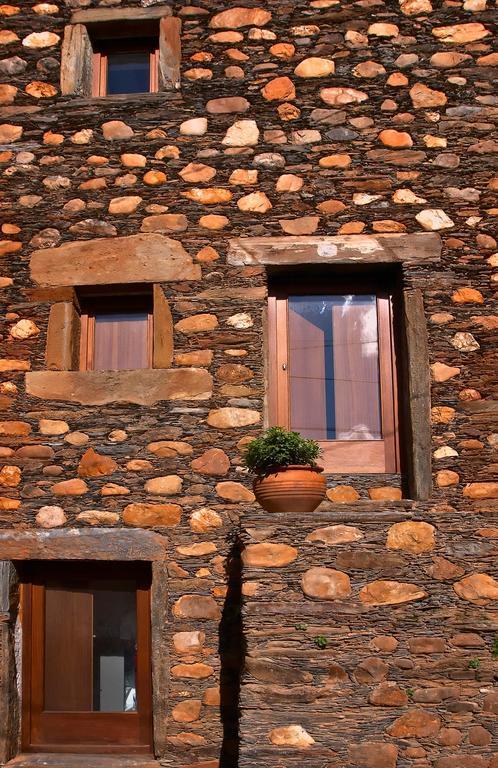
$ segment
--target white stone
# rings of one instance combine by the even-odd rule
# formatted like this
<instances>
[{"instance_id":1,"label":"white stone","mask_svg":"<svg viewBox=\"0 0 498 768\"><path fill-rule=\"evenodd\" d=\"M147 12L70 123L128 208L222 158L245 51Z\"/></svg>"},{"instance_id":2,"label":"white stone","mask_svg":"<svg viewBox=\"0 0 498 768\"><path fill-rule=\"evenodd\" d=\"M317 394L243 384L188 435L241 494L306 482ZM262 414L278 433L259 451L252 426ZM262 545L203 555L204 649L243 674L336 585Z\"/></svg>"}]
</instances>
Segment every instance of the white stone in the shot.
<instances>
[{"instance_id":1,"label":"white stone","mask_svg":"<svg viewBox=\"0 0 498 768\"><path fill-rule=\"evenodd\" d=\"M197 118L193 118L183 122L180 126L180 132L182 135L203 136L207 131L208 127L208 123L207 118L203 117L199 117Z\"/></svg>"},{"instance_id":2,"label":"white stone","mask_svg":"<svg viewBox=\"0 0 498 768\"><path fill-rule=\"evenodd\" d=\"M258 142L260 132L256 122L253 120L241 120L236 122L231 126L229 127L222 142L223 145L231 147L255 146Z\"/></svg>"},{"instance_id":3,"label":"white stone","mask_svg":"<svg viewBox=\"0 0 498 768\"><path fill-rule=\"evenodd\" d=\"M454 223L442 209L427 209L422 211L415 216L416 220L420 223L424 230L429 231L436 231L453 227Z\"/></svg>"},{"instance_id":4,"label":"white stone","mask_svg":"<svg viewBox=\"0 0 498 768\"><path fill-rule=\"evenodd\" d=\"M252 317L247 313L238 313L233 315L226 320L227 324L237 329L247 329L253 327L254 323Z\"/></svg>"}]
</instances>

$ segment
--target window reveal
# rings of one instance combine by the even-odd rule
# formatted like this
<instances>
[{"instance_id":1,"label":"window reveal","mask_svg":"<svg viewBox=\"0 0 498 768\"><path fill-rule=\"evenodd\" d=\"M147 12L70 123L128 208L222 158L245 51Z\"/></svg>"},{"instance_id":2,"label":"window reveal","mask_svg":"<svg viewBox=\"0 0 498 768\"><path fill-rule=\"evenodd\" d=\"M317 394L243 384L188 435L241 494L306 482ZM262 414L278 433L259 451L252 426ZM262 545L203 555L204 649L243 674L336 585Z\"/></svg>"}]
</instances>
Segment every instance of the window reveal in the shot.
<instances>
[{"instance_id":1,"label":"window reveal","mask_svg":"<svg viewBox=\"0 0 498 768\"><path fill-rule=\"evenodd\" d=\"M290 287L289 291L277 293L269 299L270 355L270 422L298 431L320 442L322 449L322 462L328 472L394 472L398 470L395 376L391 299L387 293L342 293L337 295L318 293L318 287L300 295Z\"/></svg>"}]
</instances>

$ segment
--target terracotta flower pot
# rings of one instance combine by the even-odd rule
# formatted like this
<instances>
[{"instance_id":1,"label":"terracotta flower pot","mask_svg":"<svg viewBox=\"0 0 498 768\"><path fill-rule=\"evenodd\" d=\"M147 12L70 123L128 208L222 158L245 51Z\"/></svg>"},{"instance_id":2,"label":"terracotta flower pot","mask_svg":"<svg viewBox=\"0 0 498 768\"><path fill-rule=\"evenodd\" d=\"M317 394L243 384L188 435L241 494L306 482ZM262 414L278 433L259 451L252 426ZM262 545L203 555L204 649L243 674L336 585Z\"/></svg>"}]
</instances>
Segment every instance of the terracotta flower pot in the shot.
<instances>
[{"instance_id":1,"label":"terracotta flower pot","mask_svg":"<svg viewBox=\"0 0 498 768\"><path fill-rule=\"evenodd\" d=\"M267 512L289 512L306 514L313 512L325 497L326 485L325 479L320 473L324 470L320 467L316 467L297 465L291 465L283 467L275 468L275 470L263 476L258 476L253 483L253 488L258 502Z\"/></svg>"}]
</instances>

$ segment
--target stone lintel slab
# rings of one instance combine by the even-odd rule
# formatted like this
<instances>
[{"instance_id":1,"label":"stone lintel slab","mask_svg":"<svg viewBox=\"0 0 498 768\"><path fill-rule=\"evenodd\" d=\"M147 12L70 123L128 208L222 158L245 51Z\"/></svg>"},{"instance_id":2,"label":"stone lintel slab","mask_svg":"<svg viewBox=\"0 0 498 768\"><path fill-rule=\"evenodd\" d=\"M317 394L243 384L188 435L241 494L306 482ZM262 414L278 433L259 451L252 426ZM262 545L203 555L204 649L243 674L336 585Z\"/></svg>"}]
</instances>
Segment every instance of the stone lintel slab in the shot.
<instances>
[{"instance_id":1,"label":"stone lintel slab","mask_svg":"<svg viewBox=\"0 0 498 768\"><path fill-rule=\"evenodd\" d=\"M150 531L112 528L101 528L96 530L74 529L42 531L6 529L0 531L0 560L108 560L165 561L167 540L159 534Z\"/></svg>"},{"instance_id":2,"label":"stone lintel slab","mask_svg":"<svg viewBox=\"0 0 498 768\"><path fill-rule=\"evenodd\" d=\"M411 265L435 262L440 261L441 249L441 237L435 233L417 233L411 234L359 235L300 237L287 236L262 238L258 237L238 238L229 241L228 263L235 266L252 265L294 265L314 263L319 264L372 263L400 263Z\"/></svg>"},{"instance_id":3,"label":"stone lintel slab","mask_svg":"<svg viewBox=\"0 0 498 768\"><path fill-rule=\"evenodd\" d=\"M111 403L131 403L148 406L164 400L206 400L211 397L213 385L212 378L207 370L199 368L181 368L175 369L104 371L35 371L26 376L26 394L46 400L73 402L85 405L101 405Z\"/></svg>"},{"instance_id":4,"label":"stone lintel slab","mask_svg":"<svg viewBox=\"0 0 498 768\"><path fill-rule=\"evenodd\" d=\"M160 7L140 8L93 8L74 11L71 16L71 24L90 24L112 22L118 23L127 21L131 21L135 22L159 19L163 17L172 15L172 8L166 5L161 5Z\"/></svg>"},{"instance_id":5,"label":"stone lintel slab","mask_svg":"<svg viewBox=\"0 0 498 768\"><path fill-rule=\"evenodd\" d=\"M133 283L156 283L172 281L197 280L201 279L201 266L195 264L180 242L163 235L155 233L143 233L124 237L104 238L68 242L56 248L39 249L32 253L30 261L31 278L37 285L45 287L62 286L105 285Z\"/></svg>"}]
</instances>

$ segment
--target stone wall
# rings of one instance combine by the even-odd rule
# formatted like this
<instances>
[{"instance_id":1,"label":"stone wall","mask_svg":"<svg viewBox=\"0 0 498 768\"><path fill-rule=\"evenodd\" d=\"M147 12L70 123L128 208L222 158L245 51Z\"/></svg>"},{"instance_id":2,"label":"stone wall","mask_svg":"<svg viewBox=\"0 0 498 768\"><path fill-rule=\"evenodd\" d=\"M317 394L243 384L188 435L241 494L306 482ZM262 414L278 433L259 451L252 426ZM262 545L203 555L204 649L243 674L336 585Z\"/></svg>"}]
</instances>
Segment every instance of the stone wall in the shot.
<instances>
[{"instance_id":1,"label":"stone wall","mask_svg":"<svg viewBox=\"0 0 498 768\"><path fill-rule=\"evenodd\" d=\"M247 574L245 619L249 657L280 653L295 672L274 677L273 667L244 680L241 765L311 765L385 765L446 766L457 757L464 768L493 768L491 670L496 578L496 405L494 288L496 280L496 100L493 90L498 54L492 52L496 5L490 0L385 0L269 0L237 6L218 0L170 3L182 22L181 90L105 101L59 95L61 38L75 8L99 6L94 0L31 4L13 2L0 6L4 28L0 33L0 165L2 175L0 265L2 303L0 524L4 528L104 526L150 527L166 537L171 558L169 591L171 672L168 765L220 760L224 767L237 763L237 684L240 659L238 527L244 517L245 540L266 539L297 548L297 558L280 569ZM251 236L439 232L444 243L441 264L406 267L403 286L424 291L432 370L434 489L429 505L400 501L402 476L329 476L329 501L319 527L339 523L358 530L356 541L340 544L304 543L316 522L266 519L254 503L249 479L240 469L240 448L264 423L263 315L267 285L264 267L227 264L228 239ZM175 399L94 404L44 398L51 392L26 388L26 375L44 371L48 316L53 302L68 301L67 285L42 282L30 268L31 253L101 238L126 237L154 232L179 241L197 269L159 279L175 323L172 372L205 369L213 385L200 400L187 388ZM333 567L344 590L350 579L352 594L327 603L301 591L301 574L313 567ZM406 520L433 526L434 543L423 552L385 550L391 524ZM413 583L417 598L394 608L369 605L377 580ZM271 730L300 724L315 741L305 753L276 744L289 736ZM383 742L383 750L363 748L371 740ZM325 636L327 648L317 648L313 637ZM278 638L268 650L265 631ZM298 672L293 648L302 653ZM112 9L139 4L112 2ZM382 703L392 694L396 709ZM280 690L258 690L260 682Z\"/></svg>"}]
</instances>

